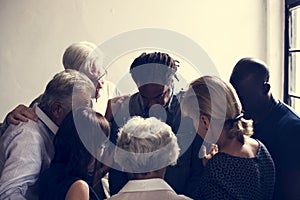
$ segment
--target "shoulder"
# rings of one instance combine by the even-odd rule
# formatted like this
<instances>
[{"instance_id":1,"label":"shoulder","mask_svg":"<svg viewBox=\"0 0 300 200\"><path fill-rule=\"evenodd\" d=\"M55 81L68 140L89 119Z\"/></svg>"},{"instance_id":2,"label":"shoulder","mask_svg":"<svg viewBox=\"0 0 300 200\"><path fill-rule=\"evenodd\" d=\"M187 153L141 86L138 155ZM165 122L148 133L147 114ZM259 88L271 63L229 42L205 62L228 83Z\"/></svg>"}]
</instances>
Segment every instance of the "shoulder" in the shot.
<instances>
[{"instance_id":1,"label":"shoulder","mask_svg":"<svg viewBox=\"0 0 300 200\"><path fill-rule=\"evenodd\" d=\"M66 195L66 200L71 200L77 198L75 199L88 200L89 198L89 187L87 183L85 181L81 180L78 180L72 184L68 191Z\"/></svg>"},{"instance_id":2,"label":"shoulder","mask_svg":"<svg viewBox=\"0 0 300 200\"><path fill-rule=\"evenodd\" d=\"M41 131L39 126L38 123L31 120L27 121L29 122L22 122L18 125L9 125L9 126L2 136L1 139L2 142L7 143L20 140L20 141L24 142L24 139L28 144L31 143L35 143L41 141L42 141L42 137L40 133Z\"/></svg>"},{"instance_id":3,"label":"shoulder","mask_svg":"<svg viewBox=\"0 0 300 200\"><path fill-rule=\"evenodd\" d=\"M109 99L108 101L112 103L122 103L127 100L130 99L130 95L121 95L123 96L119 96Z\"/></svg>"},{"instance_id":4,"label":"shoulder","mask_svg":"<svg viewBox=\"0 0 300 200\"><path fill-rule=\"evenodd\" d=\"M297 114L293 108L286 104L280 101L279 102L276 107L277 108L277 112L280 112L280 109L283 114L283 119L285 119L294 123L296 123L300 124L300 118L299 114Z\"/></svg>"},{"instance_id":5,"label":"shoulder","mask_svg":"<svg viewBox=\"0 0 300 200\"><path fill-rule=\"evenodd\" d=\"M271 155L265 145L260 141L256 139L257 143L258 141L259 146L256 157L257 158L261 161L262 161L267 165L269 165L269 168L268 166L270 173L272 170L273 167L274 169L274 163Z\"/></svg>"}]
</instances>

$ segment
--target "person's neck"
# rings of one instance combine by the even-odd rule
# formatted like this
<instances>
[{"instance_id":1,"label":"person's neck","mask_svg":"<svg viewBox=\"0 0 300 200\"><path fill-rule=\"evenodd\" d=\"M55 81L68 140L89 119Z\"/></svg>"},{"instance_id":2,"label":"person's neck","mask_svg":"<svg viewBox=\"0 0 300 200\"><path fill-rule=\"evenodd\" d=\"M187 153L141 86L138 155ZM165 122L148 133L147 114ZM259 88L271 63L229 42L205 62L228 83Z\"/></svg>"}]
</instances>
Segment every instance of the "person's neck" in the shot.
<instances>
[{"instance_id":1,"label":"person's neck","mask_svg":"<svg viewBox=\"0 0 300 200\"><path fill-rule=\"evenodd\" d=\"M261 105L260 109L255 112L255 113L252 118L253 118L254 123L259 123L268 117L273 110L276 105L278 102L278 100L275 100L273 96L271 95L270 95L268 100Z\"/></svg>"},{"instance_id":2,"label":"person's neck","mask_svg":"<svg viewBox=\"0 0 300 200\"><path fill-rule=\"evenodd\" d=\"M231 149L233 148L231 147L236 147L240 145L240 142L236 139L238 138L229 138L227 137L228 133L226 130L222 130L222 132L217 142L218 147L220 152L229 153L228 151Z\"/></svg>"},{"instance_id":3,"label":"person's neck","mask_svg":"<svg viewBox=\"0 0 300 200\"><path fill-rule=\"evenodd\" d=\"M166 171L166 167L161 169L154 171L142 173L130 174L129 173L129 177L131 177L131 179L136 180L141 180L155 178L159 178L164 179L164 176Z\"/></svg>"},{"instance_id":4,"label":"person's neck","mask_svg":"<svg viewBox=\"0 0 300 200\"><path fill-rule=\"evenodd\" d=\"M250 144L247 138L247 136L244 136L244 142L239 141L237 137L233 138L225 138L219 145L218 143L219 151L220 152L225 153L232 156L239 157L249 158L250 157L254 157L256 153L256 148L253 148L253 145Z\"/></svg>"}]
</instances>

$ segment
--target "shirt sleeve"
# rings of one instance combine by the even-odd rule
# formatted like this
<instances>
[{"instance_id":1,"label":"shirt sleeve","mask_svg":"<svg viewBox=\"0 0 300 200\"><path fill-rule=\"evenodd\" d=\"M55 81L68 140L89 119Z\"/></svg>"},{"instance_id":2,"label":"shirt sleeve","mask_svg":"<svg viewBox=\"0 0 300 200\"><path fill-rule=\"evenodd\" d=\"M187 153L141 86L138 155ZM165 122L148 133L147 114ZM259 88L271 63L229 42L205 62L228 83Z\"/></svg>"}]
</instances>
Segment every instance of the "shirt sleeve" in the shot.
<instances>
[{"instance_id":1,"label":"shirt sleeve","mask_svg":"<svg viewBox=\"0 0 300 200\"><path fill-rule=\"evenodd\" d=\"M13 131L6 132L3 140L2 141L1 147L5 155L4 156L5 159L0 179L0 199L4 200L7 199L24 199L27 191L29 187L34 185L38 178L40 173L42 160L41 145L43 144L41 135L35 130L31 128L24 128L20 128L12 129Z\"/></svg>"}]
</instances>

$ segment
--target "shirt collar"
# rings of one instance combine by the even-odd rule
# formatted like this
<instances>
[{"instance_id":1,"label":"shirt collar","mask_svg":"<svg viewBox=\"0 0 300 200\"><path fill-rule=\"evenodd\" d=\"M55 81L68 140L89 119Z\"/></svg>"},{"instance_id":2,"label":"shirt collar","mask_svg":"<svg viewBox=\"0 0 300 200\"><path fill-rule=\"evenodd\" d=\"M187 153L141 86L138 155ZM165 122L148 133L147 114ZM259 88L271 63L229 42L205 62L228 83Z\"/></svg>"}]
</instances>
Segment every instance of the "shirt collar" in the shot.
<instances>
[{"instance_id":1,"label":"shirt collar","mask_svg":"<svg viewBox=\"0 0 300 200\"><path fill-rule=\"evenodd\" d=\"M174 191L163 179L157 178L153 178L151 179L135 180L131 180L121 189L120 193L131 192L151 191L164 190Z\"/></svg>"},{"instance_id":2,"label":"shirt collar","mask_svg":"<svg viewBox=\"0 0 300 200\"><path fill-rule=\"evenodd\" d=\"M35 112L40 120L51 130L53 134L56 134L58 130L59 127L41 110L38 105L38 103L36 103L33 107L35 111Z\"/></svg>"}]
</instances>

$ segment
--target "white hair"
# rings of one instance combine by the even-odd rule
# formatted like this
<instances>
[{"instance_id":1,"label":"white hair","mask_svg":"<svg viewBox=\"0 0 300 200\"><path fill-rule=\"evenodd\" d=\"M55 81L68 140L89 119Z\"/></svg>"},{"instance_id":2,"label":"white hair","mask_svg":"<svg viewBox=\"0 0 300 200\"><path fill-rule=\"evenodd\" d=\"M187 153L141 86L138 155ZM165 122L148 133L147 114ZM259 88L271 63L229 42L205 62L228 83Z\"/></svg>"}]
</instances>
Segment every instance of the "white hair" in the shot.
<instances>
[{"instance_id":1,"label":"white hair","mask_svg":"<svg viewBox=\"0 0 300 200\"><path fill-rule=\"evenodd\" d=\"M121 166L122 170L127 172L134 173L141 173L153 171L166 167L169 165L175 165L179 155L180 149L177 142L177 139L170 126L161 121L154 117L147 118L145 119L139 116L135 116L129 120L120 130L118 136L117 143L117 147L115 151L115 161Z\"/></svg>"},{"instance_id":2,"label":"white hair","mask_svg":"<svg viewBox=\"0 0 300 200\"><path fill-rule=\"evenodd\" d=\"M96 45L90 42L86 41L82 41L80 42L74 43L69 46L65 51L63 57L63 64L65 69L73 69L81 72L85 74L89 77L96 77L104 73L103 62L103 55Z\"/></svg>"}]
</instances>

